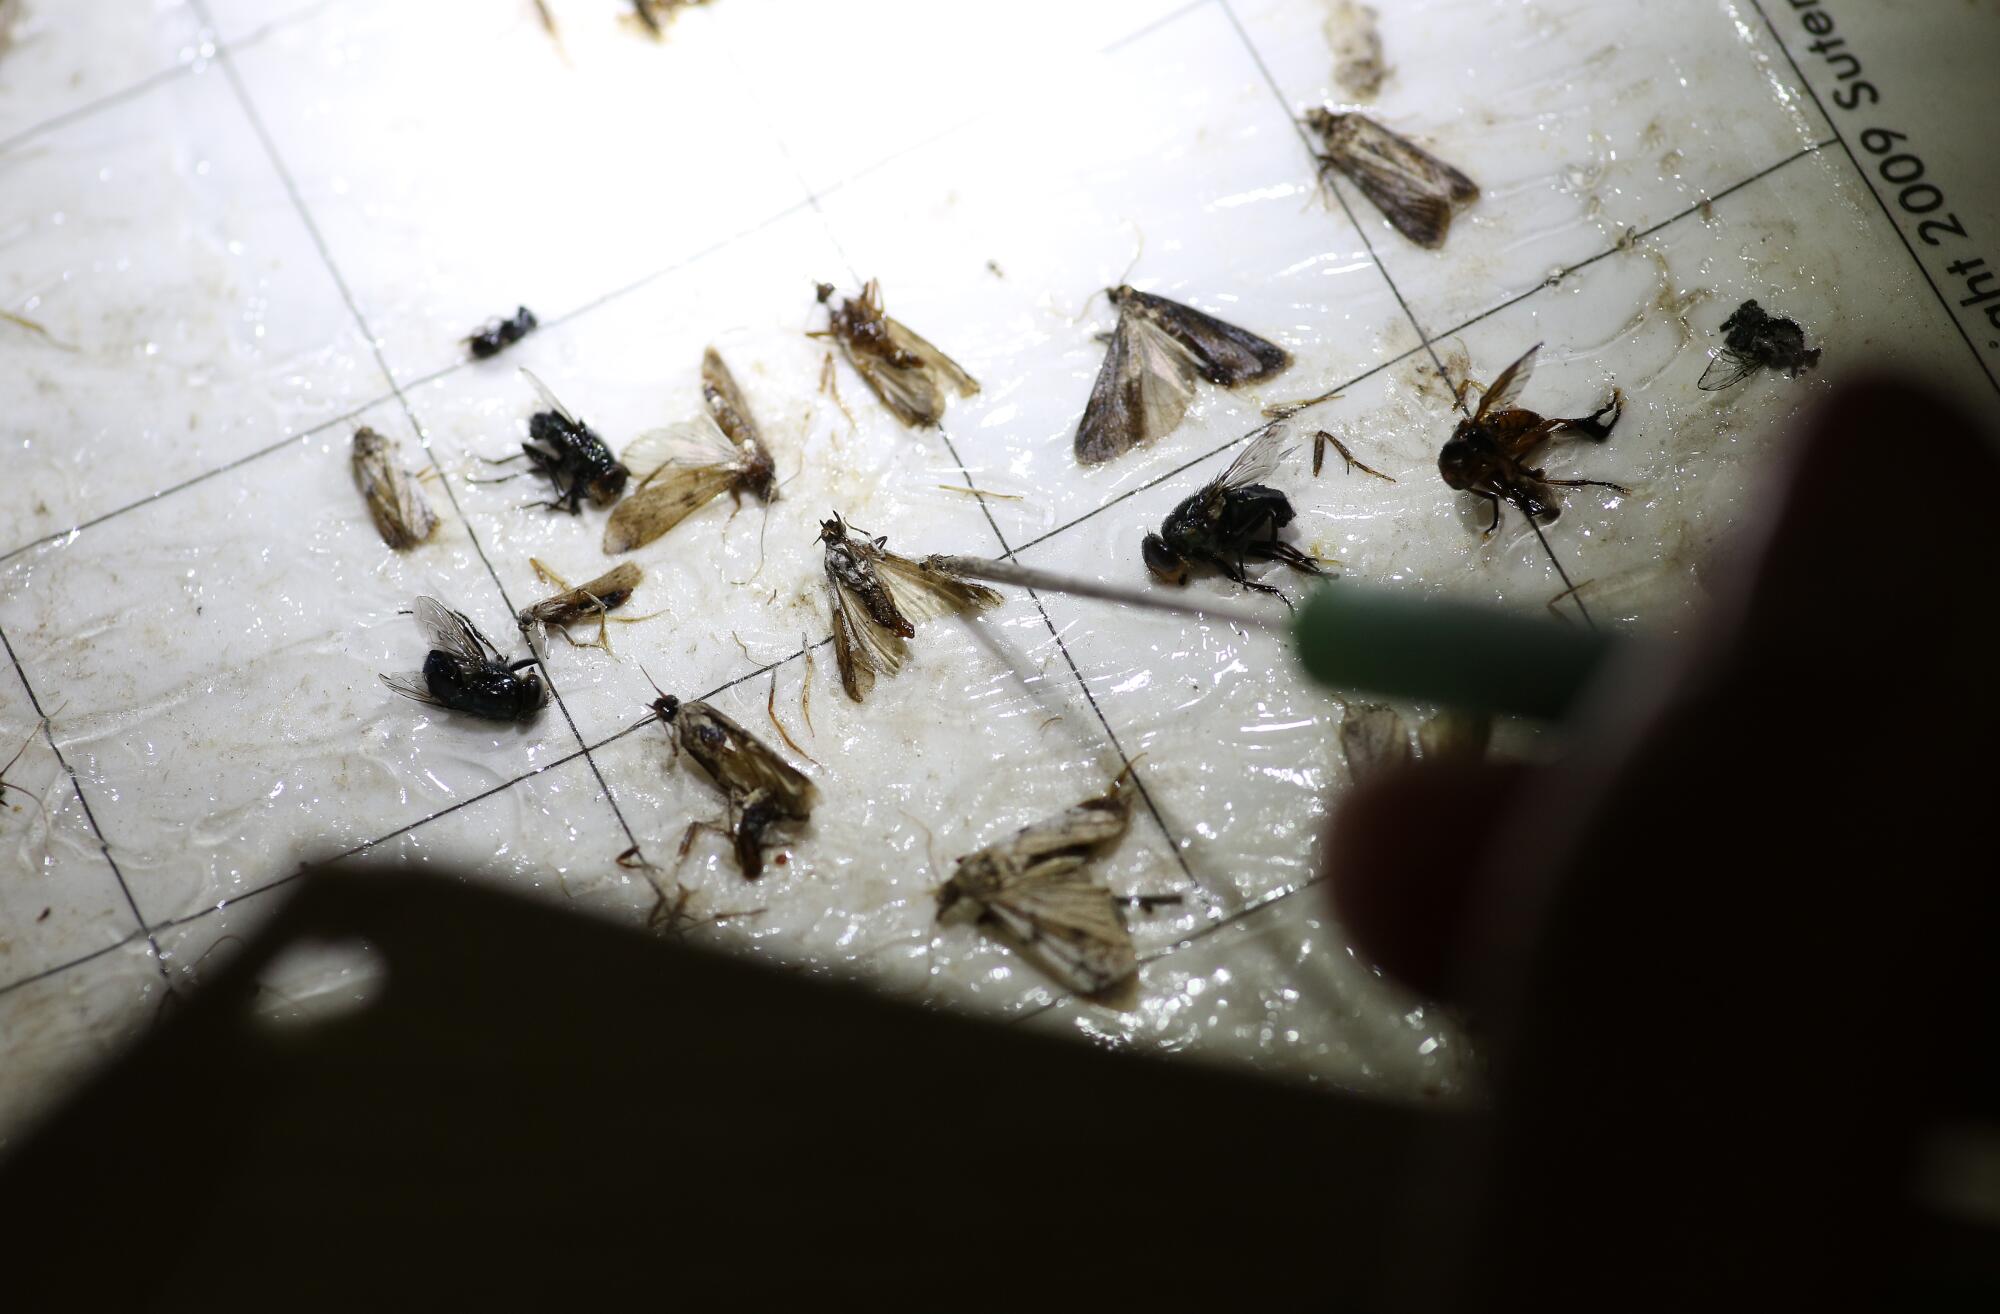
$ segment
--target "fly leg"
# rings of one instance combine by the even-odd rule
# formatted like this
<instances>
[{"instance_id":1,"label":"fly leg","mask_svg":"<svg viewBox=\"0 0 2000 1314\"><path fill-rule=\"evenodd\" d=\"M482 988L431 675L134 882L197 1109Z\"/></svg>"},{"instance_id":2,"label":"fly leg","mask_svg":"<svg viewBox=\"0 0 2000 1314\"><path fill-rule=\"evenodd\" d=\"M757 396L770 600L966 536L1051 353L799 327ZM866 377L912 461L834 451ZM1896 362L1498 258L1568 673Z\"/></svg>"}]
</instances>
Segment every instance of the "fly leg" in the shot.
<instances>
[{"instance_id":1,"label":"fly leg","mask_svg":"<svg viewBox=\"0 0 2000 1314\"><path fill-rule=\"evenodd\" d=\"M1250 578L1244 570L1240 562L1233 562L1219 553L1199 553L1199 557L1213 566L1226 577L1250 590L1279 597L1289 608L1293 605L1281 590Z\"/></svg>"},{"instance_id":2,"label":"fly leg","mask_svg":"<svg viewBox=\"0 0 2000 1314\"><path fill-rule=\"evenodd\" d=\"M1567 487L1600 487L1609 489L1628 497L1632 491L1627 487L1614 482L1585 479L1559 479L1545 478L1540 481L1552 486Z\"/></svg>"},{"instance_id":3,"label":"fly leg","mask_svg":"<svg viewBox=\"0 0 2000 1314\"><path fill-rule=\"evenodd\" d=\"M1317 576L1325 573L1319 560L1286 543L1274 539L1268 542L1255 544L1246 549L1249 555L1258 559L1275 560L1303 573Z\"/></svg>"},{"instance_id":4,"label":"fly leg","mask_svg":"<svg viewBox=\"0 0 2000 1314\"><path fill-rule=\"evenodd\" d=\"M734 845L736 836L733 830L713 822L696 820L690 823L684 832L677 850L676 868L685 861L696 837L704 831L714 834Z\"/></svg>"},{"instance_id":5,"label":"fly leg","mask_svg":"<svg viewBox=\"0 0 2000 1314\"><path fill-rule=\"evenodd\" d=\"M1499 527L1501 519L1501 499L1497 494L1479 490L1472 490L1477 495L1487 500L1491 505L1491 520L1488 527L1482 532L1482 539L1490 539Z\"/></svg>"},{"instance_id":6,"label":"fly leg","mask_svg":"<svg viewBox=\"0 0 2000 1314\"><path fill-rule=\"evenodd\" d=\"M1607 440L1622 414L1622 390L1614 388L1612 399L1588 417L1556 419L1550 426L1551 432L1577 433L1592 440L1601 442Z\"/></svg>"}]
</instances>

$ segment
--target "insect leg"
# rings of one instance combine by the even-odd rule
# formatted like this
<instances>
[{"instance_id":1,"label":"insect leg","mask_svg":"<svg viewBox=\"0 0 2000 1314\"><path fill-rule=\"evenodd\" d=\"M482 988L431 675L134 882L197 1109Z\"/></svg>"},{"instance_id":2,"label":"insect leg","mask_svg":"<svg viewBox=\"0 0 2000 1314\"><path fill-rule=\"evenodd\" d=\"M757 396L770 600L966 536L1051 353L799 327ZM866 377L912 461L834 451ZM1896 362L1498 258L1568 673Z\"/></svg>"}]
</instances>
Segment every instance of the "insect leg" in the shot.
<instances>
[{"instance_id":1,"label":"insect leg","mask_svg":"<svg viewBox=\"0 0 2000 1314\"><path fill-rule=\"evenodd\" d=\"M1231 561L1220 553L1199 553L1200 558L1212 565L1229 579L1250 590L1276 596L1286 601L1287 605L1291 605L1281 590L1250 578L1239 563Z\"/></svg>"},{"instance_id":2,"label":"insect leg","mask_svg":"<svg viewBox=\"0 0 2000 1314\"><path fill-rule=\"evenodd\" d=\"M1482 534L1482 538L1490 538L1499 528L1501 517L1501 499L1497 494L1475 490L1477 495L1488 500L1491 504L1492 518L1490 524Z\"/></svg>"},{"instance_id":3,"label":"insect leg","mask_svg":"<svg viewBox=\"0 0 2000 1314\"><path fill-rule=\"evenodd\" d=\"M478 459L487 464L494 465L505 465L523 459L528 454L524 452L517 452L505 458L488 458L480 455Z\"/></svg>"},{"instance_id":4,"label":"insect leg","mask_svg":"<svg viewBox=\"0 0 2000 1314\"><path fill-rule=\"evenodd\" d=\"M1319 560L1286 543L1275 540L1269 543L1255 545L1251 554L1263 559L1276 560L1304 573L1315 575L1323 574L1324 570Z\"/></svg>"},{"instance_id":5,"label":"insect leg","mask_svg":"<svg viewBox=\"0 0 2000 1314\"><path fill-rule=\"evenodd\" d=\"M1614 482L1585 479L1544 479L1541 481L1552 486L1571 487L1601 487L1613 490L1622 495L1630 496L1631 490L1625 486Z\"/></svg>"},{"instance_id":6,"label":"insect leg","mask_svg":"<svg viewBox=\"0 0 2000 1314\"><path fill-rule=\"evenodd\" d=\"M1578 433L1595 441L1606 441L1622 414L1622 390L1614 388L1612 399L1588 417L1560 419L1554 422L1553 429Z\"/></svg>"}]
</instances>

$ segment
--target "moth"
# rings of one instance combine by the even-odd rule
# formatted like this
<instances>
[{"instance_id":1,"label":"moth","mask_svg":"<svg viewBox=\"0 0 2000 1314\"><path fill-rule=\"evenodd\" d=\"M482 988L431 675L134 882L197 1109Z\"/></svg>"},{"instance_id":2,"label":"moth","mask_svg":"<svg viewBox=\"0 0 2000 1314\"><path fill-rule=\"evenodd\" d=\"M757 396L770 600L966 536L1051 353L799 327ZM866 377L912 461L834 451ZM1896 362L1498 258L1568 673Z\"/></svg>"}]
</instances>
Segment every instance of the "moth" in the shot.
<instances>
[{"instance_id":1,"label":"moth","mask_svg":"<svg viewBox=\"0 0 2000 1314\"><path fill-rule=\"evenodd\" d=\"M703 397L708 414L640 435L623 453L622 464L639 475L636 488L614 508L606 526L602 548L608 555L629 551L654 541L726 490L738 503L745 492L767 505L777 498L776 467L741 391L720 355L711 347L705 351L702 364Z\"/></svg>"},{"instance_id":2,"label":"moth","mask_svg":"<svg viewBox=\"0 0 2000 1314\"><path fill-rule=\"evenodd\" d=\"M1272 377L1290 366L1290 353L1266 339L1186 305L1122 285L1106 292L1120 315L1073 441L1077 460L1084 465L1099 464L1171 432L1182 420L1191 402L1197 378L1228 388Z\"/></svg>"},{"instance_id":3,"label":"moth","mask_svg":"<svg viewBox=\"0 0 2000 1314\"><path fill-rule=\"evenodd\" d=\"M1307 113L1306 124L1322 138L1327 152L1319 157L1322 167L1335 169L1350 179L1404 237L1425 248L1436 249L1444 245L1454 215L1479 197L1478 187L1465 174L1364 115L1314 108Z\"/></svg>"},{"instance_id":4,"label":"moth","mask_svg":"<svg viewBox=\"0 0 2000 1314\"><path fill-rule=\"evenodd\" d=\"M428 596L417 597L412 612L431 649L420 673L380 676L387 687L414 700L492 720L522 722L533 718L547 702L547 691L538 675L530 668L539 660L533 656L511 662L490 643L469 618Z\"/></svg>"},{"instance_id":5,"label":"moth","mask_svg":"<svg viewBox=\"0 0 2000 1314\"><path fill-rule=\"evenodd\" d=\"M761 875L768 831L778 823L807 821L818 796L813 782L802 772L788 764L726 714L702 701L685 702L663 692L650 706L672 735L676 753L685 749L708 773L727 798L730 820L726 827L699 821L690 824L681 841L680 856L684 858L695 837L705 828L730 839L742 875L753 880Z\"/></svg>"},{"instance_id":6,"label":"moth","mask_svg":"<svg viewBox=\"0 0 2000 1314\"><path fill-rule=\"evenodd\" d=\"M1127 777L1122 776L1106 793L1086 800L958 860L954 873L935 893L938 921L962 901L972 904L1022 950L1070 988L1086 994L1100 994L1137 971L1136 951L1114 897L1082 871L1087 862L1123 836L1129 825L1130 803Z\"/></svg>"},{"instance_id":7,"label":"moth","mask_svg":"<svg viewBox=\"0 0 2000 1314\"><path fill-rule=\"evenodd\" d=\"M489 359L511 345L519 341L538 326L538 320L527 307L520 305L512 318L496 317L463 340L473 359Z\"/></svg>"},{"instance_id":8,"label":"moth","mask_svg":"<svg viewBox=\"0 0 2000 1314\"><path fill-rule=\"evenodd\" d=\"M1553 487L1604 487L1625 495L1629 490L1618 484L1599 480L1550 478L1539 468L1528 465L1526 458L1547 439L1558 434L1576 434L1597 442L1607 441L1622 411L1622 392L1614 388L1611 400L1586 418L1547 418L1513 404L1532 375L1534 358L1541 344L1534 345L1504 371L1484 393L1476 411L1458 423L1437 460L1441 477L1453 489L1473 492L1492 504L1492 521L1485 533L1488 537L1499 527L1502 499L1514 503L1525 515L1542 522L1557 519L1560 509ZM1460 409L1469 380L1457 389Z\"/></svg>"},{"instance_id":9,"label":"moth","mask_svg":"<svg viewBox=\"0 0 2000 1314\"><path fill-rule=\"evenodd\" d=\"M1185 585L1194 564L1205 563L1246 588L1284 598L1282 591L1247 577L1246 561L1277 561L1308 575L1323 575L1322 563L1279 539L1277 533L1295 519L1295 511L1284 492L1261 481L1272 476L1290 453L1283 430L1275 424L1266 427L1222 473L1177 505L1164 520L1158 533L1148 534L1142 542L1142 557L1149 571L1164 584Z\"/></svg>"},{"instance_id":10,"label":"moth","mask_svg":"<svg viewBox=\"0 0 2000 1314\"><path fill-rule=\"evenodd\" d=\"M540 505L577 514L586 495L595 506L609 506L619 498L629 478L629 470L615 458L601 436L563 406L539 378L524 368L521 372L535 388L546 408L531 415L529 441L522 443L522 453L494 464L526 458L535 472L547 478L554 488L555 497Z\"/></svg>"},{"instance_id":11,"label":"moth","mask_svg":"<svg viewBox=\"0 0 2000 1314\"><path fill-rule=\"evenodd\" d=\"M552 628L574 644L568 626L593 617L599 621L600 634L597 646L608 647L605 625L609 612L622 606L643 579L643 572L635 562L620 563L604 574L582 585L569 586L540 562L530 558L537 574L556 582L562 591L520 610L516 621L525 633L545 637Z\"/></svg>"},{"instance_id":12,"label":"moth","mask_svg":"<svg viewBox=\"0 0 2000 1314\"><path fill-rule=\"evenodd\" d=\"M1346 708L1339 730L1339 742L1353 782L1360 784L1396 770L1408 764L1412 757L1408 734L1404 720L1394 708L1382 704L1350 703Z\"/></svg>"},{"instance_id":13,"label":"moth","mask_svg":"<svg viewBox=\"0 0 2000 1314\"><path fill-rule=\"evenodd\" d=\"M365 425L357 429L352 439L351 458L352 470L379 535L395 551L410 548L429 540L439 522L416 479L398 464L396 442Z\"/></svg>"},{"instance_id":14,"label":"moth","mask_svg":"<svg viewBox=\"0 0 2000 1314\"><path fill-rule=\"evenodd\" d=\"M1002 600L997 591L957 575L931 558L918 562L886 551L886 537L854 537L838 513L822 522L820 540L825 546L825 566L831 610L836 661L843 687L851 699L860 703L874 686L878 674L893 675L901 669L917 621L992 608Z\"/></svg>"},{"instance_id":15,"label":"moth","mask_svg":"<svg viewBox=\"0 0 2000 1314\"><path fill-rule=\"evenodd\" d=\"M974 396L980 389L975 379L936 347L883 312L878 281L869 280L859 297L841 297L836 305L833 284L817 284L817 300L828 309L829 327L810 336L836 338L847 360L889 410L906 426L935 427L942 421L947 386L962 396Z\"/></svg>"},{"instance_id":16,"label":"moth","mask_svg":"<svg viewBox=\"0 0 2000 1314\"><path fill-rule=\"evenodd\" d=\"M1697 385L1707 391L1720 391L1732 386L1760 367L1782 370L1794 378L1814 367L1823 351L1818 348L1806 348L1804 331L1797 321L1769 314L1754 300L1746 300L1723 322L1724 345L1714 352Z\"/></svg>"}]
</instances>

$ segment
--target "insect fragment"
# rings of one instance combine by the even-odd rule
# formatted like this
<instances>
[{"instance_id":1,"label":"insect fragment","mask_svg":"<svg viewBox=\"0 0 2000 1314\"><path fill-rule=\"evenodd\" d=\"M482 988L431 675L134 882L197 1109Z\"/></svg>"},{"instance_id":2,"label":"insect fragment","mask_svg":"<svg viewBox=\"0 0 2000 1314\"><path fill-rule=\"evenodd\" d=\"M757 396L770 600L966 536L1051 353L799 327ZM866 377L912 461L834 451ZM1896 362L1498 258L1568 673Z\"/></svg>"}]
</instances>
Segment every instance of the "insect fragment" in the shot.
<instances>
[{"instance_id":1,"label":"insect fragment","mask_svg":"<svg viewBox=\"0 0 2000 1314\"><path fill-rule=\"evenodd\" d=\"M805 774L791 766L727 715L702 701L683 702L673 695L663 693L649 705L673 737L677 752L684 749L703 767L726 796L730 817L727 827L701 822L691 823L680 844L682 857L701 829L715 830L731 840L740 870L747 880L761 876L767 831L778 823L807 821L817 798L816 788Z\"/></svg>"},{"instance_id":2,"label":"insect fragment","mask_svg":"<svg viewBox=\"0 0 2000 1314\"><path fill-rule=\"evenodd\" d=\"M817 300L828 308L829 327L810 336L836 338L847 360L880 399L905 426L934 427L942 421L946 385L962 396L974 396L980 389L975 379L932 344L883 312L878 281L870 279L859 297L841 297L836 305L833 284L817 284Z\"/></svg>"},{"instance_id":3,"label":"insect fragment","mask_svg":"<svg viewBox=\"0 0 2000 1314\"><path fill-rule=\"evenodd\" d=\"M619 498L629 477L629 470L614 457L602 437L564 407L540 379L524 368L521 372L535 388L546 408L531 415L529 441L522 443L522 454L537 473L547 478L554 487L554 498L540 505L577 514L586 495L595 506L609 506Z\"/></svg>"},{"instance_id":4,"label":"insect fragment","mask_svg":"<svg viewBox=\"0 0 2000 1314\"><path fill-rule=\"evenodd\" d=\"M4 765L0 765L0 805L4 805L7 794L10 789L27 795L39 810L42 806L40 800L20 785L9 783L6 779L6 773L14 768L36 736L47 727L48 721L46 716L39 721Z\"/></svg>"},{"instance_id":5,"label":"insect fragment","mask_svg":"<svg viewBox=\"0 0 2000 1314\"><path fill-rule=\"evenodd\" d=\"M977 907L983 920L995 924L1017 947L1069 987L1086 994L1100 994L1137 971L1136 952L1115 898L1082 871L1087 862L1123 836L1130 823L1129 777L1123 776L1106 792L1025 827L1008 838L959 859L953 875L936 891L938 921L963 900Z\"/></svg>"},{"instance_id":6,"label":"insect fragment","mask_svg":"<svg viewBox=\"0 0 2000 1314\"><path fill-rule=\"evenodd\" d=\"M387 687L414 700L491 720L525 721L533 718L547 702L547 691L537 673L530 669L539 660L532 656L511 662L490 643L468 617L427 596L418 596L412 611L431 648L419 673L380 676Z\"/></svg>"},{"instance_id":7,"label":"insect fragment","mask_svg":"<svg viewBox=\"0 0 2000 1314\"><path fill-rule=\"evenodd\" d=\"M1244 569L1246 561L1277 561L1308 575L1325 574L1321 562L1277 538L1278 531L1295 519L1295 511L1284 492L1262 482L1273 474L1291 452L1281 427L1268 425L1223 472L1180 503L1164 520L1159 532L1144 537L1141 554L1148 569L1160 581L1177 586L1186 584L1193 564L1205 563L1246 588L1288 599L1279 589L1249 578Z\"/></svg>"},{"instance_id":8,"label":"insect fragment","mask_svg":"<svg viewBox=\"0 0 2000 1314\"><path fill-rule=\"evenodd\" d=\"M1187 305L1121 285L1106 292L1120 316L1075 436L1075 455L1081 465L1099 464L1172 432L1187 412L1198 377L1225 388L1261 380L1282 372L1292 362L1289 352L1266 339Z\"/></svg>"},{"instance_id":9,"label":"insect fragment","mask_svg":"<svg viewBox=\"0 0 2000 1314\"><path fill-rule=\"evenodd\" d=\"M606 646L604 625L609 612L622 606L643 579L643 572L636 563L624 562L585 584L570 587L540 562L530 558L536 573L558 584L562 591L522 609L517 618L518 625L526 632L546 637L551 628L560 633L574 645L577 641L567 632L570 625L594 617L600 624L599 645Z\"/></svg>"},{"instance_id":10,"label":"insect fragment","mask_svg":"<svg viewBox=\"0 0 2000 1314\"><path fill-rule=\"evenodd\" d=\"M471 356L476 359L490 358L511 345L519 341L538 326L537 318L526 306L519 306L514 316L493 318L478 330L464 339Z\"/></svg>"},{"instance_id":11,"label":"insect fragment","mask_svg":"<svg viewBox=\"0 0 2000 1314\"><path fill-rule=\"evenodd\" d=\"M352 438L351 461L353 473L379 535L390 548L401 551L425 542L434 532L439 522L416 479L397 463L397 443L368 426L359 427Z\"/></svg>"},{"instance_id":12,"label":"insect fragment","mask_svg":"<svg viewBox=\"0 0 2000 1314\"><path fill-rule=\"evenodd\" d=\"M1607 441L1622 411L1622 392L1614 388L1611 400L1586 418L1549 418L1513 405L1532 373L1535 355L1542 344L1536 344L1508 367L1482 395L1477 410L1459 423L1441 450L1438 463L1441 477L1453 489L1473 492L1492 504L1492 521L1485 533L1488 537L1499 527L1501 500L1512 502L1528 517L1545 523L1561 513L1553 487L1603 487L1627 495L1625 486L1601 480L1548 478L1542 469L1527 465L1526 458L1547 439L1558 434L1576 434L1597 442ZM1466 384L1458 392L1461 408Z\"/></svg>"},{"instance_id":13,"label":"insect fragment","mask_svg":"<svg viewBox=\"0 0 2000 1314\"><path fill-rule=\"evenodd\" d=\"M1366 474L1387 482L1396 483L1395 478L1373 468L1356 458L1341 439L1323 428L1314 434L1312 473L1316 478L1321 472L1325 451L1330 445L1343 460L1345 472L1350 473L1357 469Z\"/></svg>"},{"instance_id":14,"label":"insect fragment","mask_svg":"<svg viewBox=\"0 0 2000 1314\"><path fill-rule=\"evenodd\" d=\"M629 551L654 541L726 490L738 503L745 492L767 505L777 498L776 468L739 386L714 348L705 351L702 366L703 395L708 414L640 435L623 453L622 464L639 477L634 491L615 507L607 522L602 546L608 555Z\"/></svg>"},{"instance_id":15,"label":"insect fragment","mask_svg":"<svg viewBox=\"0 0 2000 1314\"><path fill-rule=\"evenodd\" d=\"M1724 345L1712 353L1711 360L1697 383L1700 389L1718 392L1734 385L1761 367L1782 371L1794 378L1816 366L1822 349L1805 347L1804 329L1794 320L1773 315L1762 309L1755 300L1745 300L1723 323Z\"/></svg>"},{"instance_id":16,"label":"insect fragment","mask_svg":"<svg viewBox=\"0 0 2000 1314\"><path fill-rule=\"evenodd\" d=\"M820 540L823 544L837 666L848 697L861 703L879 675L899 672L918 621L988 609L1001 601L1001 595L989 587L968 580L941 566L934 557L918 562L886 551L886 537L869 538L853 536L838 513L822 522Z\"/></svg>"},{"instance_id":17,"label":"insect fragment","mask_svg":"<svg viewBox=\"0 0 2000 1314\"><path fill-rule=\"evenodd\" d=\"M1436 249L1444 245L1454 213L1478 199L1479 189L1466 175L1364 115L1315 108L1307 112L1306 124L1321 137L1328 153L1319 157L1323 167L1334 168L1349 178L1403 236L1425 248Z\"/></svg>"}]
</instances>

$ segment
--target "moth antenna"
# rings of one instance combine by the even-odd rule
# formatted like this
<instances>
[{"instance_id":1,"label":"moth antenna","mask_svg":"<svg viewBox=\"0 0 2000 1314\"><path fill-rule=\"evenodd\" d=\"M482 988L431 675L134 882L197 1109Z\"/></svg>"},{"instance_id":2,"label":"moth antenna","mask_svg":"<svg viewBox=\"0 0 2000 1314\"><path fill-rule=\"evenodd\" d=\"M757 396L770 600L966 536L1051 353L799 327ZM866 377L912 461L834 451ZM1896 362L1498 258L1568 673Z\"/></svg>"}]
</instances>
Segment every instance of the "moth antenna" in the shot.
<instances>
[{"instance_id":1,"label":"moth antenna","mask_svg":"<svg viewBox=\"0 0 2000 1314\"><path fill-rule=\"evenodd\" d=\"M1125 284L1143 256L1145 242L1143 230L1135 221L1127 220L1128 224L1132 228L1135 239L1135 253L1119 278L1119 285Z\"/></svg>"},{"instance_id":2,"label":"moth antenna","mask_svg":"<svg viewBox=\"0 0 2000 1314\"><path fill-rule=\"evenodd\" d=\"M649 685L654 688L657 695L663 699L667 697L664 690L660 688L650 675L642 663L638 663L643 674L648 681Z\"/></svg>"}]
</instances>

